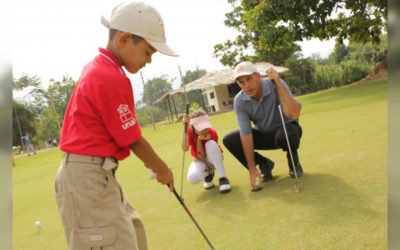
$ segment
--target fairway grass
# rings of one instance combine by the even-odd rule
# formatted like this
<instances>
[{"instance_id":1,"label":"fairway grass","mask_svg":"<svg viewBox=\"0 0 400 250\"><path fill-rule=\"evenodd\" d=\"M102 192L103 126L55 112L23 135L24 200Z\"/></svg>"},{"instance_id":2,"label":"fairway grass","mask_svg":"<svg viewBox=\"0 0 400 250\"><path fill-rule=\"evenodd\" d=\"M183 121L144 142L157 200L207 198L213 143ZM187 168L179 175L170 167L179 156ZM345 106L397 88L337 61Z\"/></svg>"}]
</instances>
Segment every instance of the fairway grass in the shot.
<instances>
[{"instance_id":1,"label":"fairway grass","mask_svg":"<svg viewBox=\"0 0 400 250\"><path fill-rule=\"evenodd\" d=\"M237 128L236 118L233 111L210 116L211 122L218 132L221 145L224 151L224 161L227 174L232 186L232 192L220 195L218 187L204 191L202 184L192 185L184 177L183 196L188 208L216 249L387 249L387 81L381 81L337 88L298 97L303 106L300 122L303 128L303 136L299 153L305 174L299 181L300 193L296 194L293 189L294 180L289 178L285 154L279 150L259 152L275 161L273 174L277 177L272 181L260 184L264 190L254 193L250 191L248 173L227 150L221 143L223 135ZM48 250L67 249L54 195L54 179L63 153L57 149L51 149L30 157L26 156L15 158L16 165L13 169L13 249ZM178 201L165 185L161 185L155 181L137 158L132 156L122 162L117 172L117 177L129 199L141 216L147 231L149 249L209 249L207 244ZM176 190L180 193L181 173L183 152L179 148L183 129L181 123L157 125L156 131L151 126L143 129L143 134L173 170ZM186 152L185 175L192 157ZM39 233L34 223L41 220L42 229Z\"/></svg>"}]
</instances>

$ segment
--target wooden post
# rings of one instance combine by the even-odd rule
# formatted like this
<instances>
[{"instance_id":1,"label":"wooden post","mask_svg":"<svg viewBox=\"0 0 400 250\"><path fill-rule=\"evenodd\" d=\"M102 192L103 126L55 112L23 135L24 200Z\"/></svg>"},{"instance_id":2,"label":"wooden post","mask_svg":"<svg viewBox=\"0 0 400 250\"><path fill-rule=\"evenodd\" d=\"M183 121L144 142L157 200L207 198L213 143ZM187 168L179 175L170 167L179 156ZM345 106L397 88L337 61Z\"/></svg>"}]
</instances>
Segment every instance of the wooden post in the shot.
<instances>
[{"instance_id":1,"label":"wooden post","mask_svg":"<svg viewBox=\"0 0 400 250\"><path fill-rule=\"evenodd\" d=\"M165 98L164 102L167 115L168 121L170 122L169 112L166 99Z\"/></svg>"},{"instance_id":2,"label":"wooden post","mask_svg":"<svg viewBox=\"0 0 400 250\"><path fill-rule=\"evenodd\" d=\"M174 123L173 116L173 115L170 102L169 100L169 96L168 95L167 99L170 112L171 116L172 123L173 121Z\"/></svg>"},{"instance_id":3,"label":"wooden post","mask_svg":"<svg viewBox=\"0 0 400 250\"><path fill-rule=\"evenodd\" d=\"M23 150L24 151L25 151L25 147L22 137L22 132L20 126L20 124L18 116L16 107L15 106L14 110L16 118L19 131L20 134L21 146Z\"/></svg>"},{"instance_id":4,"label":"wooden post","mask_svg":"<svg viewBox=\"0 0 400 250\"><path fill-rule=\"evenodd\" d=\"M177 122L178 120L178 116L176 107L174 99L174 97L172 94L172 100L174 108L174 109L176 116Z\"/></svg>"}]
</instances>

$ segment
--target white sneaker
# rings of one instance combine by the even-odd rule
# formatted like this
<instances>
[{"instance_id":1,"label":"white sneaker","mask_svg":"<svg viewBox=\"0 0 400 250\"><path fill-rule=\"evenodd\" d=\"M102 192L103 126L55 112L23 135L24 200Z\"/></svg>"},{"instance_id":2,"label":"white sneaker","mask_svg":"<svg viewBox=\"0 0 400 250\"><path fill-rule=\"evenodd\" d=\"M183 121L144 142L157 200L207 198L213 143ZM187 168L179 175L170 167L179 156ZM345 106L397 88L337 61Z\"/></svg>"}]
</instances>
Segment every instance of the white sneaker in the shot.
<instances>
[{"instance_id":1,"label":"white sneaker","mask_svg":"<svg viewBox=\"0 0 400 250\"><path fill-rule=\"evenodd\" d=\"M204 178L204 182L203 185L205 189L209 189L214 187L213 179L214 177L214 170L213 172L209 174L209 175Z\"/></svg>"},{"instance_id":2,"label":"white sneaker","mask_svg":"<svg viewBox=\"0 0 400 250\"><path fill-rule=\"evenodd\" d=\"M230 183L228 179L225 177L223 177L219 179L220 191L220 193L226 193L230 191L231 189Z\"/></svg>"}]
</instances>

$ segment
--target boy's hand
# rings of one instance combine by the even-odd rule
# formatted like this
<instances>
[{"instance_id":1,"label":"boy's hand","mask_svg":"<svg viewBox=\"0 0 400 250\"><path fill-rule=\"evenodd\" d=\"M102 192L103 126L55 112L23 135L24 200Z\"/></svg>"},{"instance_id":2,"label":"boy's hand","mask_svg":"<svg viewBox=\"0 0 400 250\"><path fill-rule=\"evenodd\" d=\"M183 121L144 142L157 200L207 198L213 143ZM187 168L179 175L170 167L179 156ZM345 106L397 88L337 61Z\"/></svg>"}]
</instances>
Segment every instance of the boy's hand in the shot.
<instances>
[{"instance_id":1,"label":"boy's hand","mask_svg":"<svg viewBox=\"0 0 400 250\"><path fill-rule=\"evenodd\" d=\"M163 168L157 172L156 173L156 177L157 181L161 183L162 184L166 184L168 185L171 192L174 190L174 180L172 172L169 167L164 167L166 168Z\"/></svg>"}]
</instances>

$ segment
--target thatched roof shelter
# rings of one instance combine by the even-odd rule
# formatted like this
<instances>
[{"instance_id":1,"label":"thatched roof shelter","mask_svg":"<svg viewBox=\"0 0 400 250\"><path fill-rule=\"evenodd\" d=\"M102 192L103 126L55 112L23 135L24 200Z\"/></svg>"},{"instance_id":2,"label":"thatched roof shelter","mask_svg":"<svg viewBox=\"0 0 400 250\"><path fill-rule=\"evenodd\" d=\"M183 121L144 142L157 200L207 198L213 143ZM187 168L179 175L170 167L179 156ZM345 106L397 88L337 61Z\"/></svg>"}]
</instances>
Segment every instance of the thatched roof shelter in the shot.
<instances>
[{"instance_id":1,"label":"thatched roof shelter","mask_svg":"<svg viewBox=\"0 0 400 250\"><path fill-rule=\"evenodd\" d=\"M171 92L166 93L155 101L154 104L159 104L157 103L165 102L165 103L169 102L169 98L176 94L180 94L194 90L205 89L211 87L222 85L228 85L234 83L233 79L234 71L233 69L228 68L226 69L218 70L206 73L205 75L200 78L185 85L175 90L169 91ZM263 75L265 75L265 71L270 68L274 68L278 73L283 73L289 70L285 67L275 66L271 63L265 62L259 62L254 64L259 72Z\"/></svg>"}]
</instances>

